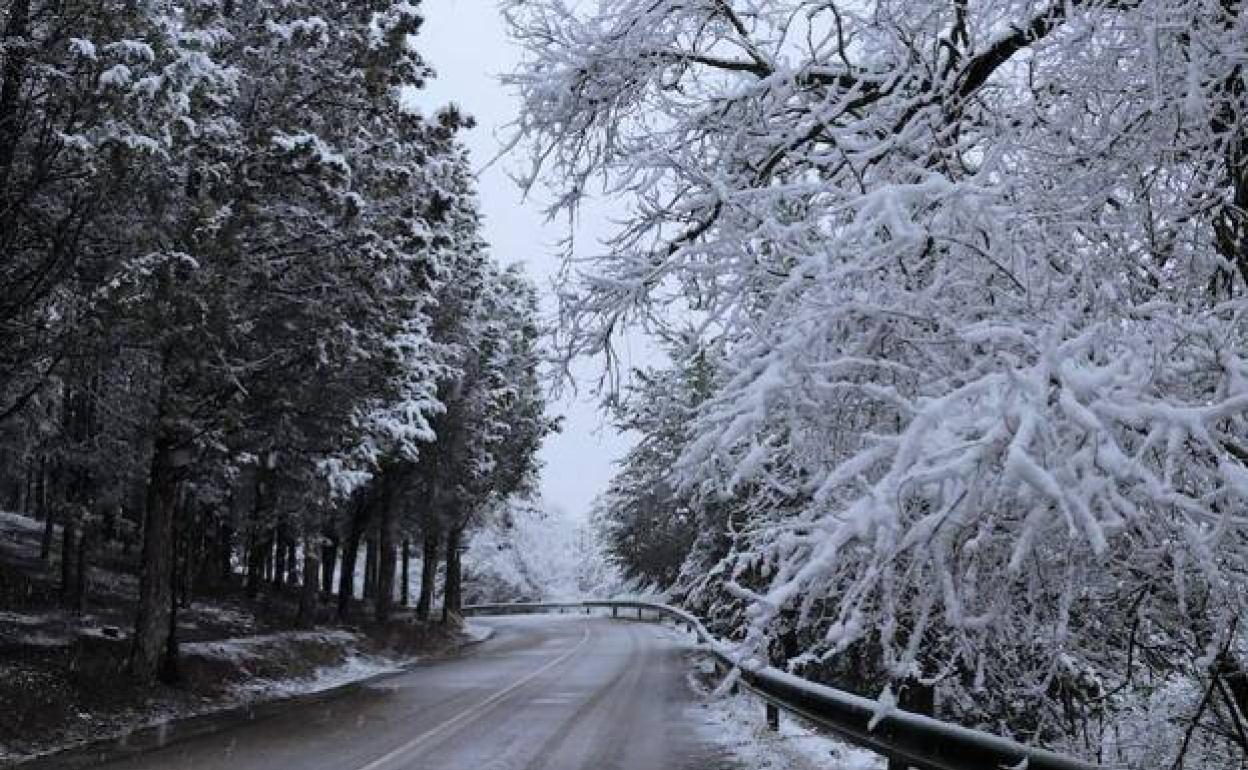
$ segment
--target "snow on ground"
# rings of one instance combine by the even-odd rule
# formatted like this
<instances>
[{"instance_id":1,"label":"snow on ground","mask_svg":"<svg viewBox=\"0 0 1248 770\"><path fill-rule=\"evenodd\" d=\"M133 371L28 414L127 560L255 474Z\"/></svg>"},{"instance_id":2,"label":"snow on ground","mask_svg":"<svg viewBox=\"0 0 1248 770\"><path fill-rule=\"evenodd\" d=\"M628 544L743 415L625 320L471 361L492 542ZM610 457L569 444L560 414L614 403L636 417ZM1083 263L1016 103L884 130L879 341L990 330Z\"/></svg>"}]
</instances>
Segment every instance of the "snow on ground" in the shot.
<instances>
[{"instance_id":1,"label":"snow on ground","mask_svg":"<svg viewBox=\"0 0 1248 770\"><path fill-rule=\"evenodd\" d=\"M703 670L688 673L690 686L701 696L701 702L689 710L688 719L701 729L703 740L737 759L743 767L762 770L885 770L887 763L884 758L836 739L798 718L781 712L779 732L773 732L767 728L764 703L743 689L737 694L716 694L705 684L704 676L714 670L709 658L702 658ZM697 649L697 642L691 634L667 625L657 627L671 639L691 651Z\"/></svg>"},{"instance_id":2,"label":"snow on ground","mask_svg":"<svg viewBox=\"0 0 1248 770\"><path fill-rule=\"evenodd\" d=\"M404 662L376 656L360 655L350 655L341 665L321 667L312 678L284 680L253 680L234 689L240 695L260 695L265 698L282 697L319 692L384 674L396 673L402 670Z\"/></svg>"},{"instance_id":3,"label":"snow on ground","mask_svg":"<svg viewBox=\"0 0 1248 770\"><path fill-rule=\"evenodd\" d=\"M254 614L236 609L204 603L205 602L197 601L192 604L192 613L199 619L206 619L219 624L235 626L242 628L253 628L258 624Z\"/></svg>"},{"instance_id":4,"label":"snow on ground","mask_svg":"<svg viewBox=\"0 0 1248 770\"><path fill-rule=\"evenodd\" d=\"M238 707L326 691L385 674L397 673L419 658L413 657L400 660L350 651L340 664L318 667L311 676L277 679L255 678L231 687L225 698L189 707L185 704L151 704L147 713L130 724L112 724L79 736L41 747L35 755L16 751L0 742L0 768L12 761L50 754L82 745L87 740L119 738L124 746L128 736L139 730L154 728L165 732L176 721L194 716L205 716ZM253 648L295 639L340 642L356 642L361 637L344 631L313 631L270 635L249 639L243 638L214 643L199 643L182 645L201 654L247 657ZM0 662L0 674L8 674L7 666ZM82 713L80 717L90 721L93 715Z\"/></svg>"},{"instance_id":5,"label":"snow on ground","mask_svg":"<svg viewBox=\"0 0 1248 770\"><path fill-rule=\"evenodd\" d=\"M0 636L6 643L34 647L65 647L70 645L75 635L91 622L91 616L79 618L66 611L23 613L11 611L0 611Z\"/></svg>"},{"instance_id":6,"label":"snow on ground","mask_svg":"<svg viewBox=\"0 0 1248 770\"><path fill-rule=\"evenodd\" d=\"M715 697L691 678L691 683L706 697L706 702L691 710L690 720L704 730L704 739L721 747L748 768L783 770L884 770L886 763L884 758L862 749L851 746L821 733L794 717L781 713L779 732L773 732L767 729L764 704L754 696L745 693Z\"/></svg>"},{"instance_id":7,"label":"snow on ground","mask_svg":"<svg viewBox=\"0 0 1248 770\"><path fill-rule=\"evenodd\" d=\"M8 512L0 511L0 549L7 551L10 555L25 559L36 558L39 553L43 527L43 523L32 518L19 514Z\"/></svg>"},{"instance_id":8,"label":"snow on ground","mask_svg":"<svg viewBox=\"0 0 1248 770\"><path fill-rule=\"evenodd\" d=\"M53 634L36 631L36 632L25 634L18 636L16 640L18 644L30 647L52 648L57 647L68 647L72 641L68 636L61 634Z\"/></svg>"},{"instance_id":9,"label":"snow on ground","mask_svg":"<svg viewBox=\"0 0 1248 770\"><path fill-rule=\"evenodd\" d=\"M19 514L0 511L0 530L21 530L31 532L41 532L43 528L43 523L35 519Z\"/></svg>"},{"instance_id":10,"label":"snow on ground","mask_svg":"<svg viewBox=\"0 0 1248 770\"><path fill-rule=\"evenodd\" d=\"M339 629L328 629L316 631L282 632L272 634L241 637L214 641L186 643L179 646L183 654L198 655L210 657L233 658L249 657L257 654L257 648L289 642L318 642L348 644L359 642L361 638L358 634Z\"/></svg>"},{"instance_id":11,"label":"snow on ground","mask_svg":"<svg viewBox=\"0 0 1248 770\"><path fill-rule=\"evenodd\" d=\"M0 611L0 623L7 623L22 626L36 626L59 621L63 619L63 613L58 612L29 614L6 611Z\"/></svg>"},{"instance_id":12,"label":"snow on ground","mask_svg":"<svg viewBox=\"0 0 1248 770\"><path fill-rule=\"evenodd\" d=\"M484 641L488 639L493 635L494 631L492 627L470 621L466 621L463 626L462 631L472 644Z\"/></svg>"}]
</instances>

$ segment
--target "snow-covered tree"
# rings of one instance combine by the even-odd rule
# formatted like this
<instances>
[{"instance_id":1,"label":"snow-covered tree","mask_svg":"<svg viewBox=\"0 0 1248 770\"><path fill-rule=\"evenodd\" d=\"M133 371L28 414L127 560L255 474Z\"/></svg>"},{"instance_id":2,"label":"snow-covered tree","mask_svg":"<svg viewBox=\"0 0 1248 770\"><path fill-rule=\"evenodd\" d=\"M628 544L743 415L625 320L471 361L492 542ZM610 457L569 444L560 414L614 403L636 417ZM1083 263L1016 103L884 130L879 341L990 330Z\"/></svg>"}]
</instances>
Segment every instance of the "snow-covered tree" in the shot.
<instances>
[{"instance_id":1,"label":"snow-covered tree","mask_svg":"<svg viewBox=\"0 0 1248 770\"><path fill-rule=\"evenodd\" d=\"M484 516L512 497L531 493L538 469L538 452L545 437L559 426L546 413L546 395L537 375L539 365L537 300L536 291L517 265L502 269L492 267L483 274L479 292L466 307L470 313L455 342L457 375L444 382L439 395L447 410L435 419L436 444L428 449L416 470L428 507L425 524L426 533L425 568L438 563L429 543L445 542L446 570L444 616L456 616L462 603L460 554L466 530L481 523ZM427 612L432 581L427 574L422 584L422 606Z\"/></svg>"},{"instance_id":2,"label":"snow-covered tree","mask_svg":"<svg viewBox=\"0 0 1248 770\"><path fill-rule=\"evenodd\" d=\"M698 404L711 393L711 367L704 352L692 355L686 365L667 370L635 372L632 386L616 410L616 429L640 435L639 441L619 462L619 469L606 490L595 503L595 513L608 553L626 578L667 590L676 584L696 542L718 551L703 568L711 567L722 557L723 521L712 521L718 507L683 489L676 465L691 439L690 422L696 415ZM710 544L719 534L720 548Z\"/></svg>"},{"instance_id":3,"label":"snow-covered tree","mask_svg":"<svg viewBox=\"0 0 1248 770\"><path fill-rule=\"evenodd\" d=\"M1244 611L1244 504L1248 497L1248 304L1245 46L1248 16L1241 4L1200 0L1040 0L815 2L611 2L573 8L560 0L508 4L513 31L530 56L510 80L526 102L518 126L533 152L533 173L556 188L556 210L574 209L595 183L631 199L632 209L606 253L588 258L563 294L564 354L607 353L621 325L636 320L663 331L693 326L724 351L715 394L702 406L681 465L690 489L746 495L750 524L738 533L724 587L753 605L748 637L757 646L789 616L806 634L795 669L867 647L887 678L939 686L948 709L971 719L1001 718L1022 734L1076 733L1067 706L1084 715L1111 708L1135 681L1141 625L1203 661L1186 673L1215 679Z\"/></svg>"},{"instance_id":4,"label":"snow-covered tree","mask_svg":"<svg viewBox=\"0 0 1248 770\"><path fill-rule=\"evenodd\" d=\"M483 525L471 534L463 559L465 600L470 603L525 601L573 601L588 597L610 596L623 580L611 564L601 541L590 522L549 504L512 501L491 512Z\"/></svg>"}]
</instances>

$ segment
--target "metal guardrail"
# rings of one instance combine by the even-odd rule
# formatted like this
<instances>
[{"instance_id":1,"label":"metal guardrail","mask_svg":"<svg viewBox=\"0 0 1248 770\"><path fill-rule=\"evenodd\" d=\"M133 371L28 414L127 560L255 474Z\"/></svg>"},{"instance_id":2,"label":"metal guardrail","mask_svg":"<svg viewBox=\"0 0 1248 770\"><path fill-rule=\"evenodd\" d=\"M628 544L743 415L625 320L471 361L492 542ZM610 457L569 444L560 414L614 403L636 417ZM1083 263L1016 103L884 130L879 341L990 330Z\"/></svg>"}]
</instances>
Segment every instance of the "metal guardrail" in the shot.
<instances>
[{"instance_id":1,"label":"metal guardrail","mask_svg":"<svg viewBox=\"0 0 1248 770\"><path fill-rule=\"evenodd\" d=\"M487 604L463 607L464 615L495 615L608 610L617 618L621 611L634 610L640 620L647 611L657 619L667 619L687 627L727 671L738 670L739 682L767 703L769 720L774 720L774 708L783 709L830 730L847 741L889 758L891 766L909 766L926 770L1104 770L1100 766L1018 743L1012 740L894 708L881 713L878 701L818 684L770 667L739 660L728 646L711 635L698 618L676 607L648 602L625 600L550 603Z\"/></svg>"}]
</instances>

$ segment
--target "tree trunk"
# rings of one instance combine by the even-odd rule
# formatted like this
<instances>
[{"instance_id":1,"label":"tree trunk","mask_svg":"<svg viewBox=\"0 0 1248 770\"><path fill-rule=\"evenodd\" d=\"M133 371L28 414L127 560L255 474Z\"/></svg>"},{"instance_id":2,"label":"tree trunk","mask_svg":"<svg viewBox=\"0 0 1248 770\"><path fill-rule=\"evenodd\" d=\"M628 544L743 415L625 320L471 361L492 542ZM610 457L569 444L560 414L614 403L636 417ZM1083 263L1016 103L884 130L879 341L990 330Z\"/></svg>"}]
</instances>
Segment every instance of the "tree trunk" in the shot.
<instances>
[{"instance_id":1,"label":"tree trunk","mask_svg":"<svg viewBox=\"0 0 1248 770\"><path fill-rule=\"evenodd\" d=\"M377 621L384 622L390 619L394 601L394 589L396 566L396 543L398 539L398 526L397 495L383 501L377 536L377 551L375 559L376 583L376 599L375 608Z\"/></svg>"},{"instance_id":2,"label":"tree trunk","mask_svg":"<svg viewBox=\"0 0 1248 770\"><path fill-rule=\"evenodd\" d=\"M312 625L316 619L316 611L318 602L319 574L320 569L316 543L312 537L305 537L303 545L303 574L299 596L298 614L297 621L300 625Z\"/></svg>"},{"instance_id":3,"label":"tree trunk","mask_svg":"<svg viewBox=\"0 0 1248 770\"><path fill-rule=\"evenodd\" d=\"M444 623L460 623L462 619L462 572L460 560L460 546L462 539L462 528L453 528L448 531L446 550L446 563L443 612L442 619Z\"/></svg>"},{"instance_id":4,"label":"tree trunk","mask_svg":"<svg viewBox=\"0 0 1248 770\"><path fill-rule=\"evenodd\" d=\"M344 622L348 620L350 615L350 605L354 598L354 576L360 542L362 535L357 529L347 535L343 548L339 579L339 591L337 611L338 619Z\"/></svg>"},{"instance_id":5,"label":"tree trunk","mask_svg":"<svg viewBox=\"0 0 1248 770\"><path fill-rule=\"evenodd\" d=\"M266 532L252 530L248 559L247 598L255 599L259 594L266 580L266 568L270 547L270 535Z\"/></svg>"},{"instance_id":6,"label":"tree trunk","mask_svg":"<svg viewBox=\"0 0 1248 770\"><path fill-rule=\"evenodd\" d=\"M286 524L284 520L279 521L275 537L274 564L272 583L275 587L280 588L285 584L287 575L287 558L289 552L287 546L288 538L286 530Z\"/></svg>"},{"instance_id":7,"label":"tree trunk","mask_svg":"<svg viewBox=\"0 0 1248 770\"><path fill-rule=\"evenodd\" d=\"M276 538L274 533L268 532L264 542L263 581L267 584L272 584L274 577L275 556L276 544Z\"/></svg>"},{"instance_id":8,"label":"tree trunk","mask_svg":"<svg viewBox=\"0 0 1248 770\"><path fill-rule=\"evenodd\" d=\"M47 467L46 456L41 455L38 463L33 490L33 497L30 501L35 518L42 520L48 517L47 494Z\"/></svg>"},{"instance_id":9,"label":"tree trunk","mask_svg":"<svg viewBox=\"0 0 1248 770\"><path fill-rule=\"evenodd\" d=\"M322 548L322 558L321 562L322 576L321 586L323 594L327 597L332 595L334 582L334 571L337 558L337 537L328 537Z\"/></svg>"},{"instance_id":10,"label":"tree trunk","mask_svg":"<svg viewBox=\"0 0 1248 770\"><path fill-rule=\"evenodd\" d=\"M11 509L26 515L39 518L35 513L35 496L36 472L33 463L21 462L24 472L21 480L13 482L13 490L10 505Z\"/></svg>"},{"instance_id":11,"label":"tree trunk","mask_svg":"<svg viewBox=\"0 0 1248 770\"><path fill-rule=\"evenodd\" d=\"M189 608L192 600L192 582L195 567L194 556L194 543L190 535L192 531L197 531L199 525L195 522L188 522L188 500L184 491L179 496L175 518L175 548L174 553L175 563L174 567L175 573L175 608Z\"/></svg>"},{"instance_id":12,"label":"tree trunk","mask_svg":"<svg viewBox=\"0 0 1248 770\"><path fill-rule=\"evenodd\" d=\"M74 573L73 604L72 608L76 614L81 615L85 613L87 608L89 579L88 575L91 540L93 535L91 526L84 524L79 534L76 551L76 563Z\"/></svg>"},{"instance_id":13,"label":"tree trunk","mask_svg":"<svg viewBox=\"0 0 1248 770\"><path fill-rule=\"evenodd\" d=\"M167 626L167 630L164 643L164 654L159 665L159 677L162 682L169 684L177 683L180 677L178 654L177 625L178 604L176 587L181 575L177 553L178 539L176 526L171 526L173 549L170 572L170 585ZM173 505L178 506L176 490L173 496ZM176 522L177 510L175 507L171 518Z\"/></svg>"},{"instance_id":14,"label":"tree trunk","mask_svg":"<svg viewBox=\"0 0 1248 770\"><path fill-rule=\"evenodd\" d=\"M289 586L301 585L301 575L305 572L301 569L299 561L299 550L298 543L295 538L288 538L286 549L287 547L286 563L287 567L286 584Z\"/></svg>"},{"instance_id":15,"label":"tree trunk","mask_svg":"<svg viewBox=\"0 0 1248 770\"><path fill-rule=\"evenodd\" d=\"M76 604L73 593L76 582L74 574L78 536L78 529L72 513L67 516L63 528L60 557L60 583L59 588L62 605L69 608Z\"/></svg>"},{"instance_id":16,"label":"tree trunk","mask_svg":"<svg viewBox=\"0 0 1248 770\"><path fill-rule=\"evenodd\" d=\"M218 585L226 585L231 582L233 567L231 560L234 544L235 535L233 527L226 523L221 523L218 527L218 534L214 544L215 551L213 555L214 569L214 579Z\"/></svg>"},{"instance_id":17,"label":"tree trunk","mask_svg":"<svg viewBox=\"0 0 1248 770\"><path fill-rule=\"evenodd\" d=\"M144 684L152 683L161 672L162 655L167 657L173 603L172 598L174 527L174 508L176 500L177 480L170 445L159 439L154 451L147 488L139 597L130 662L130 673Z\"/></svg>"},{"instance_id":18,"label":"tree trunk","mask_svg":"<svg viewBox=\"0 0 1248 770\"><path fill-rule=\"evenodd\" d=\"M45 562L50 561L55 544L55 526L63 517L63 507L59 502L64 499L63 494L57 496L55 500L50 495L44 498L44 508L46 513L45 524L41 544L41 557ZM57 461L50 472L50 485L55 492L61 492L66 483L62 462ZM62 536L66 530L62 525Z\"/></svg>"},{"instance_id":19,"label":"tree trunk","mask_svg":"<svg viewBox=\"0 0 1248 770\"><path fill-rule=\"evenodd\" d=\"M1224 651L1218 655L1214 665L1214 675L1220 677L1227 686L1231 697L1240 713L1248 718L1248 673L1242 665L1239 657L1228 651Z\"/></svg>"},{"instance_id":20,"label":"tree trunk","mask_svg":"<svg viewBox=\"0 0 1248 770\"><path fill-rule=\"evenodd\" d=\"M247 597L254 599L259 595L263 583L269 579L268 566L271 547L272 533L270 514L272 509L271 496L270 471L266 462L261 461L254 470L252 507L249 525L250 546L248 560Z\"/></svg>"},{"instance_id":21,"label":"tree trunk","mask_svg":"<svg viewBox=\"0 0 1248 770\"><path fill-rule=\"evenodd\" d=\"M46 562L50 560L54 538L55 518L50 509L47 509L42 536L40 555L42 560Z\"/></svg>"},{"instance_id":22,"label":"tree trunk","mask_svg":"<svg viewBox=\"0 0 1248 770\"><path fill-rule=\"evenodd\" d=\"M410 541L405 538L402 543L401 552L402 567L401 570L401 595L400 602L403 607L408 607L410 602L410 560L411 556Z\"/></svg>"},{"instance_id":23,"label":"tree trunk","mask_svg":"<svg viewBox=\"0 0 1248 770\"><path fill-rule=\"evenodd\" d=\"M422 549L422 568L420 589L416 612L417 618L423 621L429 620L431 613L437 570L439 564L440 542L437 531L430 530L425 532Z\"/></svg>"},{"instance_id":24,"label":"tree trunk","mask_svg":"<svg viewBox=\"0 0 1248 770\"><path fill-rule=\"evenodd\" d=\"M364 581L362 597L366 601L373 598L376 593L377 563L377 539L375 534L370 534L366 542Z\"/></svg>"}]
</instances>

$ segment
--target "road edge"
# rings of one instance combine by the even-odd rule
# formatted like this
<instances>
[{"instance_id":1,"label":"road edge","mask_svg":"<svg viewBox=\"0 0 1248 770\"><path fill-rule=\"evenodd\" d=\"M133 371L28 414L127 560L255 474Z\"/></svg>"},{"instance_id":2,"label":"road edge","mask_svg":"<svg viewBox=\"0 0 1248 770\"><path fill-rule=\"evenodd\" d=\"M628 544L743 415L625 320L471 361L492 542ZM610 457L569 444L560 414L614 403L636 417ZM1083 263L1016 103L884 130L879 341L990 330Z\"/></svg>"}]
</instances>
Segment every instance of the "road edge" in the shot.
<instances>
[{"instance_id":1,"label":"road edge","mask_svg":"<svg viewBox=\"0 0 1248 770\"><path fill-rule=\"evenodd\" d=\"M290 709L332 701L386 680L409 673L436 660L458 656L494 637L495 629L488 626L484 635L464 640L444 655L416 660L385 672L313 692L286 695L147 725L126 733L78 743L46 753L26 758L5 766L9 770L80 770L152 751L194 738L214 734L279 715Z\"/></svg>"}]
</instances>

